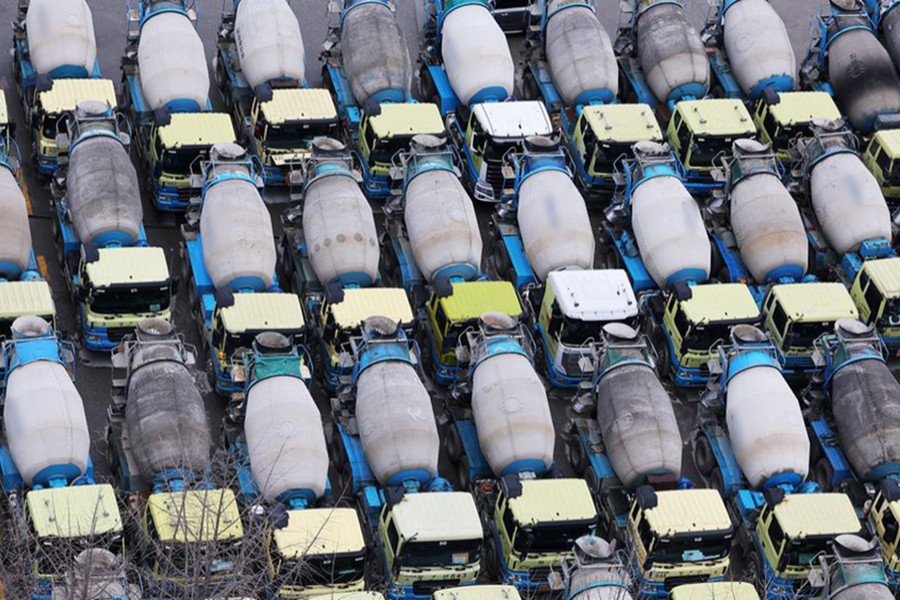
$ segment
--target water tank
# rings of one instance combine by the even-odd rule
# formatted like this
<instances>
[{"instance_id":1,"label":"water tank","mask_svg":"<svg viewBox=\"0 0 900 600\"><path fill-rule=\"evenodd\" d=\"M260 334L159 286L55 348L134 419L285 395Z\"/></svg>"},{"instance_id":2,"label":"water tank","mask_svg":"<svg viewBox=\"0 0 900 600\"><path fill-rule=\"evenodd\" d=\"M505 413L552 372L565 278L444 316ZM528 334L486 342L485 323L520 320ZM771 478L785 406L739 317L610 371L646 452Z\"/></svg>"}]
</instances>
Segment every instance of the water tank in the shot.
<instances>
[{"instance_id":1,"label":"water tank","mask_svg":"<svg viewBox=\"0 0 900 600\"><path fill-rule=\"evenodd\" d=\"M210 462L211 437L209 431L205 406L192 374L182 361L180 350L175 344L150 344L139 346L131 357L131 370L127 385L126 424L130 448L141 475L148 479L167 469L182 469L196 473L204 470ZM147 319L138 324L148 337L170 338L173 333L172 326L162 319Z\"/></svg>"},{"instance_id":2,"label":"water tank","mask_svg":"<svg viewBox=\"0 0 900 600\"><path fill-rule=\"evenodd\" d=\"M842 113L847 116L854 129L866 134L873 130L875 118L879 115L900 112L900 93L897 73L888 53L872 32L864 28L857 28L842 33L831 42L828 53L828 79L834 89L836 99Z\"/></svg>"},{"instance_id":3,"label":"water tank","mask_svg":"<svg viewBox=\"0 0 900 600\"><path fill-rule=\"evenodd\" d=\"M561 269L592 269L595 250L595 239L584 200L568 173L557 170L546 170L527 177L520 185L517 216L519 227L528 260L536 276L543 281L549 272Z\"/></svg>"},{"instance_id":4,"label":"water tank","mask_svg":"<svg viewBox=\"0 0 900 600\"><path fill-rule=\"evenodd\" d=\"M96 42L91 10L85 0L30 0L25 21L30 59L37 74L47 74L59 78L83 78L92 75L96 61Z\"/></svg>"},{"instance_id":5,"label":"water tank","mask_svg":"<svg viewBox=\"0 0 900 600\"><path fill-rule=\"evenodd\" d=\"M416 264L426 281L431 282L436 272L450 278L458 274L467 279L473 278L480 271L483 243L473 203L455 173L442 169L434 169L420 173L409 182L406 191L404 219Z\"/></svg>"},{"instance_id":6,"label":"water tank","mask_svg":"<svg viewBox=\"0 0 900 600\"><path fill-rule=\"evenodd\" d=\"M359 105L364 105L370 98L382 102L403 102L409 97L412 78L412 67L408 49L402 31L396 22L392 10L382 3L362 3L348 11L344 17L341 35L341 46L344 69L354 97Z\"/></svg>"},{"instance_id":7,"label":"water tank","mask_svg":"<svg viewBox=\"0 0 900 600\"><path fill-rule=\"evenodd\" d=\"M66 203L76 232L82 243L92 242L100 246L115 243L125 246L132 246L139 238L143 214L138 176L127 151L118 139L102 134L78 142L70 149L67 176Z\"/></svg>"},{"instance_id":8,"label":"water tank","mask_svg":"<svg viewBox=\"0 0 900 600\"><path fill-rule=\"evenodd\" d=\"M271 287L277 258L271 217L254 183L240 179L228 179L208 187L203 199L200 222L200 228L205 265L216 289L250 289L261 291ZM215 146L212 153L235 158L244 155L243 149L232 143L222 143ZM246 166L226 167L235 168L246 173Z\"/></svg>"},{"instance_id":9,"label":"water tank","mask_svg":"<svg viewBox=\"0 0 900 600\"><path fill-rule=\"evenodd\" d=\"M142 26L138 51L138 60L142 90L149 109L154 110L165 107L172 112L192 112L205 110L208 102L209 76L202 42L188 17L176 12L161 12L150 17Z\"/></svg>"},{"instance_id":10,"label":"water tank","mask_svg":"<svg viewBox=\"0 0 900 600\"><path fill-rule=\"evenodd\" d=\"M356 417L365 457L374 475L382 485L397 485L410 478L429 480L437 474L440 445L435 417L429 395L411 364L403 361L387 361L377 363L367 368L360 374L357 382Z\"/></svg>"},{"instance_id":11,"label":"water tank","mask_svg":"<svg viewBox=\"0 0 900 600\"><path fill-rule=\"evenodd\" d=\"M597 101L607 103L614 101L618 93L618 65L609 36L599 21L594 9L571 0L551 0L549 11L551 15L545 26L545 51L553 82L567 105L582 105Z\"/></svg>"},{"instance_id":12,"label":"water tank","mask_svg":"<svg viewBox=\"0 0 900 600\"><path fill-rule=\"evenodd\" d=\"M82 400L65 367L51 357L20 366L9 373L3 409L3 423L10 454L26 485L43 484L52 476L63 476L70 480L83 473L89 463L90 435ZM47 322L37 317L26 316L16 319L12 326L14 337L26 340L31 337L47 335L52 330Z\"/></svg>"},{"instance_id":13,"label":"water tank","mask_svg":"<svg viewBox=\"0 0 900 600\"><path fill-rule=\"evenodd\" d=\"M768 0L740 0L730 6L724 16L723 25L724 44L732 72L745 94L753 98L758 98L764 89L768 88L783 92L792 91L797 80L797 66L795 54L785 24Z\"/></svg>"},{"instance_id":14,"label":"water tank","mask_svg":"<svg viewBox=\"0 0 900 600\"><path fill-rule=\"evenodd\" d=\"M473 374L471 402L480 447L493 472L498 476L530 470L540 476L552 466L555 441L555 432L545 388L528 359L524 355L508 353L489 357L478 364Z\"/></svg>"},{"instance_id":15,"label":"water tank","mask_svg":"<svg viewBox=\"0 0 900 600\"><path fill-rule=\"evenodd\" d=\"M296 80L298 84L303 84L305 77L305 51L299 23L293 11L286 0L241 0L236 10L234 35L241 71L252 89L271 80L284 79Z\"/></svg>"},{"instance_id":16,"label":"water tank","mask_svg":"<svg viewBox=\"0 0 900 600\"><path fill-rule=\"evenodd\" d=\"M293 490L309 490L318 498L324 493L328 472L329 462L321 415L310 393L301 379L294 377L276 376L259 381L251 387L247 400L244 428L252 473L263 497L273 501L282 493Z\"/></svg>"},{"instance_id":17,"label":"water tank","mask_svg":"<svg viewBox=\"0 0 900 600\"><path fill-rule=\"evenodd\" d=\"M836 154L819 161L813 168L810 178L810 192L813 206L818 222L829 245L840 255L857 250L862 242L881 238L889 241L892 237L891 218L890 212L877 181L855 153L846 152Z\"/></svg>"},{"instance_id":18,"label":"water tank","mask_svg":"<svg viewBox=\"0 0 900 600\"><path fill-rule=\"evenodd\" d=\"M350 176L336 174L317 178L308 185L305 192L302 221L311 265L318 279L324 283L339 281L344 284L370 285L377 279L380 251L373 212L356 180Z\"/></svg>"},{"instance_id":19,"label":"water tank","mask_svg":"<svg viewBox=\"0 0 900 600\"><path fill-rule=\"evenodd\" d=\"M14 175L9 169L0 167L0 279L17 280L28 266L32 247L32 242L25 198Z\"/></svg>"},{"instance_id":20,"label":"water tank","mask_svg":"<svg viewBox=\"0 0 900 600\"><path fill-rule=\"evenodd\" d=\"M884 466L900 463L900 386L886 365L879 359L865 359L856 361L839 369L832 379L832 410L841 445L855 471L859 476L876 482L885 475L873 471Z\"/></svg>"},{"instance_id":21,"label":"water tank","mask_svg":"<svg viewBox=\"0 0 900 600\"><path fill-rule=\"evenodd\" d=\"M643 263L652 278L660 288L666 288L681 280L702 283L709 277L711 262L711 246L698 205L677 177L661 175L648 179L634 189L631 200L631 224Z\"/></svg>"},{"instance_id":22,"label":"water tank","mask_svg":"<svg viewBox=\"0 0 900 600\"><path fill-rule=\"evenodd\" d=\"M703 98L708 91L710 76L708 59L703 44L697 31L687 20L683 7L674 3L659 3L644 10L638 18L636 28L638 58L648 84L659 101L663 103L676 102L687 97Z\"/></svg>"},{"instance_id":23,"label":"water tank","mask_svg":"<svg viewBox=\"0 0 900 600\"><path fill-rule=\"evenodd\" d=\"M730 189L730 220L743 262L756 282L765 283L788 277L798 280L804 276L808 267L808 243L805 229L796 203L777 176L769 173L762 173L743 178Z\"/></svg>"},{"instance_id":24,"label":"water tank","mask_svg":"<svg viewBox=\"0 0 900 600\"><path fill-rule=\"evenodd\" d=\"M759 489L777 475L792 474L804 479L808 472L810 456L810 444L798 400L777 368L765 364L740 371L728 381L726 394L726 419L730 440L738 463L751 486ZM753 328L758 336L764 335Z\"/></svg>"},{"instance_id":25,"label":"water tank","mask_svg":"<svg viewBox=\"0 0 900 600\"><path fill-rule=\"evenodd\" d=\"M680 477L682 458L682 439L669 395L664 389L653 368L645 364L633 363L623 363L604 373L596 388L597 404L597 416L605 448L615 473L626 487L633 488L643 483L648 475L659 474L670 474Z\"/></svg>"},{"instance_id":26,"label":"water tank","mask_svg":"<svg viewBox=\"0 0 900 600\"><path fill-rule=\"evenodd\" d=\"M476 103L492 100L500 101L512 96L514 83L514 65L506 37L487 7L479 4L468 4L455 9L445 16L442 29L441 50L445 69L452 88L463 105L471 106Z\"/></svg>"}]
</instances>

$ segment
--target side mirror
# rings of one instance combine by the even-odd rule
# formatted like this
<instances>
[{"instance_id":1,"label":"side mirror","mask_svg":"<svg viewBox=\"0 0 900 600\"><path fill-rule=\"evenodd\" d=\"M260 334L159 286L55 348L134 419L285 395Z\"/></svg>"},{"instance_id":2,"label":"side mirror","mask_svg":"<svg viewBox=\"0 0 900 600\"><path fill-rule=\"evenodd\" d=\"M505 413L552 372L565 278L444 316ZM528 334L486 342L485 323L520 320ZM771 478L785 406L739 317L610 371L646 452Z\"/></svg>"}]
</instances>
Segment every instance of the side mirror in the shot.
<instances>
[{"instance_id":1,"label":"side mirror","mask_svg":"<svg viewBox=\"0 0 900 600\"><path fill-rule=\"evenodd\" d=\"M130 145L130 134L126 133L123 132L119 134L119 138L122 144L127 147Z\"/></svg>"},{"instance_id":2,"label":"side mirror","mask_svg":"<svg viewBox=\"0 0 900 600\"><path fill-rule=\"evenodd\" d=\"M78 299L83 302L87 300L90 295L90 291L88 287L84 284L80 284L76 289L76 295Z\"/></svg>"}]
</instances>

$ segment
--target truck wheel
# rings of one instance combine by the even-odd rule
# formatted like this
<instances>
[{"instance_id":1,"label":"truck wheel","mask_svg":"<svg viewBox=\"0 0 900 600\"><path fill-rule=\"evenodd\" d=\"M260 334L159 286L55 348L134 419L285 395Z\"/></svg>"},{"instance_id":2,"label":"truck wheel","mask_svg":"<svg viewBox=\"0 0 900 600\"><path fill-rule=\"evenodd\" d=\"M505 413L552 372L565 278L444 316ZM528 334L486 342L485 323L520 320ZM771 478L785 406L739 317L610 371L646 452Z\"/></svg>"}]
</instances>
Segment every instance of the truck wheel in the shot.
<instances>
[{"instance_id":1,"label":"truck wheel","mask_svg":"<svg viewBox=\"0 0 900 600\"><path fill-rule=\"evenodd\" d=\"M698 470L702 475L707 476L711 473L716 466L716 459L709 439L705 434L700 433L694 444L693 453L694 462Z\"/></svg>"},{"instance_id":2,"label":"truck wheel","mask_svg":"<svg viewBox=\"0 0 900 600\"><path fill-rule=\"evenodd\" d=\"M449 424L447 434L445 438L445 446L449 457L452 462L457 463L460 461L463 456L463 448L460 434L458 428L454 423Z\"/></svg>"},{"instance_id":3,"label":"truck wheel","mask_svg":"<svg viewBox=\"0 0 900 600\"><path fill-rule=\"evenodd\" d=\"M826 457L821 457L815 464L813 471L813 478L815 482L819 484L823 491L828 492L833 488L834 469Z\"/></svg>"},{"instance_id":4,"label":"truck wheel","mask_svg":"<svg viewBox=\"0 0 900 600\"><path fill-rule=\"evenodd\" d=\"M567 441L566 446L566 455L576 475L581 476L585 471L587 467L587 460L583 446L577 439Z\"/></svg>"},{"instance_id":5,"label":"truck wheel","mask_svg":"<svg viewBox=\"0 0 900 600\"><path fill-rule=\"evenodd\" d=\"M753 583L762 597L766 597L766 583L764 580L763 571L759 555L755 547L750 546L745 553L746 555L746 574L743 580Z\"/></svg>"},{"instance_id":6,"label":"truck wheel","mask_svg":"<svg viewBox=\"0 0 900 600\"><path fill-rule=\"evenodd\" d=\"M522 100L537 100L540 96L540 90L533 73L527 69L523 76L522 85Z\"/></svg>"},{"instance_id":7,"label":"truck wheel","mask_svg":"<svg viewBox=\"0 0 900 600\"><path fill-rule=\"evenodd\" d=\"M720 492L720 494L724 497L725 493L724 486L724 478L720 468L716 467L712 471L709 476L710 487Z\"/></svg>"},{"instance_id":8,"label":"truck wheel","mask_svg":"<svg viewBox=\"0 0 900 600\"><path fill-rule=\"evenodd\" d=\"M500 581L498 549L494 538L492 534L488 534L484 546L482 569L483 573L487 576L490 581Z\"/></svg>"}]
</instances>

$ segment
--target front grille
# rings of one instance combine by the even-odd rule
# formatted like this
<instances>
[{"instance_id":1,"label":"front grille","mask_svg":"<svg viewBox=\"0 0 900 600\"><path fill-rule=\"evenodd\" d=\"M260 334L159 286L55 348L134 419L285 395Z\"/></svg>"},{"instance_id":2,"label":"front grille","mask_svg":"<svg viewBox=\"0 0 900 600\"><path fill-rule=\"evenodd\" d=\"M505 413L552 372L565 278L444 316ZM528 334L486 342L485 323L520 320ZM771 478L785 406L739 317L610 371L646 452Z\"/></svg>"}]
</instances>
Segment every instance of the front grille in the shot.
<instances>
[{"instance_id":1,"label":"front grille","mask_svg":"<svg viewBox=\"0 0 900 600\"><path fill-rule=\"evenodd\" d=\"M530 5L530 0L495 0L494 5L496 10L525 9Z\"/></svg>"},{"instance_id":2,"label":"front grille","mask_svg":"<svg viewBox=\"0 0 900 600\"><path fill-rule=\"evenodd\" d=\"M457 587L459 584L459 580L445 580L441 581L424 581L413 583L413 593L416 595L431 595L436 591L447 588Z\"/></svg>"},{"instance_id":3,"label":"front grille","mask_svg":"<svg viewBox=\"0 0 900 600\"><path fill-rule=\"evenodd\" d=\"M703 583L709 580L709 575L696 575L692 576L688 576L667 578L665 581L665 587L666 591L670 591L679 586L688 584Z\"/></svg>"},{"instance_id":4,"label":"front grille","mask_svg":"<svg viewBox=\"0 0 900 600\"><path fill-rule=\"evenodd\" d=\"M533 583L540 583L547 582L551 571L551 567L537 567L535 568L529 569L528 573L530 582Z\"/></svg>"},{"instance_id":5,"label":"front grille","mask_svg":"<svg viewBox=\"0 0 900 600\"><path fill-rule=\"evenodd\" d=\"M504 183L504 179L502 171L502 161L494 159L485 159L487 166L485 176L485 182L492 188L493 192L494 198L498 199Z\"/></svg>"},{"instance_id":6,"label":"front grille","mask_svg":"<svg viewBox=\"0 0 900 600\"><path fill-rule=\"evenodd\" d=\"M134 332L134 327L120 327L116 328L107 328L107 335L108 339L112 342L119 342L126 336Z\"/></svg>"}]
</instances>

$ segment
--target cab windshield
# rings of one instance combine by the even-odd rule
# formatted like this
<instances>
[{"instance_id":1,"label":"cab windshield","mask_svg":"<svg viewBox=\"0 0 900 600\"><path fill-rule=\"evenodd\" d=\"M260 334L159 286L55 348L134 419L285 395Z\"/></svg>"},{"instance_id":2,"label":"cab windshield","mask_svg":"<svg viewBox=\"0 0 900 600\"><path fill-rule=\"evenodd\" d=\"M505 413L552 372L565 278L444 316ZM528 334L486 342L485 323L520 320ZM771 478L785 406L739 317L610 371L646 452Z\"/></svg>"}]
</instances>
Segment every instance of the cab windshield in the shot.
<instances>
[{"instance_id":1,"label":"cab windshield","mask_svg":"<svg viewBox=\"0 0 900 600\"><path fill-rule=\"evenodd\" d=\"M632 143L623 143L601 142L596 145L595 158L593 169L594 173L607 175L615 172L615 165L619 158L630 154Z\"/></svg>"},{"instance_id":2,"label":"cab windshield","mask_svg":"<svg viewBox=\"0 0 900 600\"><path fill-rule=\"evenodd\" d=\"M328 586L351 583L362 579L365 574L365 550L359 552L322 556L305 556L301 559L285 559L280 570L281 585L304 587L323 586Z\"/></svg>"},{"instance_id":3,"label":"cab windshield","mask_svg":"<svg viewBox=\"0 0 900 600\"><path fill-rule=\"evenodd\" d=\"M584 321L575 319L565 318L560 333L560 338L562 343L569 346L580 346L589 341L600 341L602 327L607 323L600 321Z\"/></svg>"},{"instance_id":4,"label":"cab windshield","mask_svg":"<svg viewBox=\"0 0 900 600\"><path fill-rule=\"evenodd\" d=\"M470 565L479 561L481 552L482 540L480 539L433 542L419 541L405 542L400 551L403 566L414 567L441 567Z\"/></svg>"},{"instance_id":5,"label":"cab windshield","mask_svg":"<svg viewBox=\"0 0 900 600\"><path fill-rule=\"evenodd\" d=\"M160 164L160 168L164 173L183 175L192 173L192 165L199 166L201 160L201 156L205 157L208 153L208 148L197 146L187 146L166 150L163 154Z\"/></svg>"},{"instance_id":6,"label":"cab windshield","mask_svg":"<svg viewBox=\"0 0 900 600\"><path fill-rule=\"evenodd\" d=\"M831 332L835 323L830 321L828 322L797 322L793 323L789 337L789 342L791 347L800 348L812 347L815 340L822 335Z\"/></svg>"},{"instance_id":7,"label":"cab windshield","mask_svg":"<svg viewBox=\"0 0 900 600\"><path fill-rule=\"evenodd\" d=\"M266 136L266 145L271 148L289 150L304 149L309 148L313 140L320 137L332 137L336 136L337 122L313 122L315 123L293 122L268 126Z\"/></svg>"},{"instance_id":8,"label":"cab windshield","mask_svg":"<svg viewBox=\"0 0 900 600\"><path fill-rule=\"evenodd\" d=\"M519 528L515 536L514 550L521 555L532 553L569 553L574 546L576 540L587 533L597 523L591 519L586 521L574 521L562 523L554 523L532 526L527 529Z\"/></svg>"},{"instance_id":9,"label":"cab windshield","mask_svg":"<svg viewBox=\"0 0 900 600\"><path fill-rule=\"evenodd\" d=\"M396 136L382 138L375 141L372 147L368 161L370 165L376 163L387 164L391 164L395 155L399 152L408 150L412 137L411 135L394 135Z\"/></svg>"},{"instance_id":10,"label":"cab windshield","mask_svg":"<svg viewBox=\"0 0 900 600\"><path fill-rule=\"evenodd\" d=\"M238 349L252 349L254 340L258 334L268 330L246 330L239 333L229 333L226 338L224 350L226 356L231 357ZM281 330L278 332L290 338L301 335L301 330Z\"/></svg>"},{"instance_id":11,"label":"cab windshield","mask_svg":"<svg viewBox=\"0 0 900 600\"><path fill-rule=\"evenodd\" d=\"M690 165L693 167L712 167L714 159L721 154L730 154L733 138L729 137L709 136L695 138L691 147Z\"/></svg>"},{"instance_id":12,"label":"cab windshield","mask_svg":"<svg viewBox=\"0 0 900 600\"><path fill-rule=\"evenodd\" d=\"M900 298L894 298L892 299L888 299L886 303L882 314L881 319L889 324L894 325L900 324ZM1 329L0 333L2 333Z\"/></svg>"},{"instance_id":13,"label":"cab windshield","mask_svg":"<svg viewBox=\"0 0 900 600\"><path fill-rule=\"evenodd\" d=\"M58 114L48 114L44 116L41 127L41 133L44 138L55 141L57 134L62 133L66 133L66 128L62 122L62 115Z\"/></svg>"},{"instance_id":14,"label":"cab windshield","mask_svg":"<svg viewBox=\"0 0 900 600\"><path fill-rule=\"evenodd\" d=\"M54 537L36 539L36 556L38 573L50 576L59 576L64 574L73 567L75 557L85 549L105 549L116 555L121 555L123 551L122 537L120 532L110 532L105 534L72 538Z\"/></svg>"},{"instance_id":15,"label":"cab windshield","mask_svg":"<svg viewBox=\"0 0 900 600\"><path fill-rule=\"evenodd\" d=\"M116 285L93 289L90 301L90 307L93 312L104 314L158 313L168 309L171 301L171 285L167 282L162 284Z\"/></svg>"},{"instance_id":16,"label":"cab windshield","mask_svg":"<svg viewBox=\"0 0 900 600\"><path fill-rule=\"evenodd\" d=\"M790 540L785 551L785 560L787 565L792 566L808 567L816 563L818 555L825 552L828 548L828 542L833 538L830 536L822 537L809 537L804 539Z\"/></svg>"},{"instance_id":17,"label":"cab windshield","mask_svg":"<svg viewBox=\"0 0 900 600\"><path fill-rule=\"evenodd\" d=\"M718 342L723 341L727 341L729 338L731 326L724 323L706 323L708 324L695 325L684 339L683 344L685 349L704 352L708 351Z\"/></svg>"},{"instance_id":18,"label":"cab windshield","mask_svg":"<svg viewBox=\"0 0 900 600\"><path fill-rule=\"evenodd\" d=\"M206 577L220 578L237 571L236 552L240 541L233 542L201 542L170 544L166 544L161 547L158 556L160 571L164 576L175 578L188 578L192 581L201 581Z\"/></svg>"},{"instance_id":19,"label":"cab windshield","mask_svg":"<svg viewBox=\"0 0 900 600\"><path fill-rule=\"evenodd\" d=\"M702 536L699 542L694 536L687 536L683 539L673 538L665 538L657 539L649 556L652 561L663 563L678 563L717 560L727 557L730 551L732 536L728 535L713 536Z\"/></svg>"}]
</instances>

